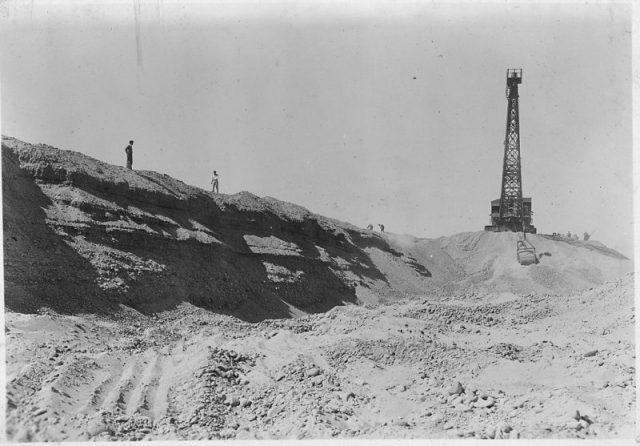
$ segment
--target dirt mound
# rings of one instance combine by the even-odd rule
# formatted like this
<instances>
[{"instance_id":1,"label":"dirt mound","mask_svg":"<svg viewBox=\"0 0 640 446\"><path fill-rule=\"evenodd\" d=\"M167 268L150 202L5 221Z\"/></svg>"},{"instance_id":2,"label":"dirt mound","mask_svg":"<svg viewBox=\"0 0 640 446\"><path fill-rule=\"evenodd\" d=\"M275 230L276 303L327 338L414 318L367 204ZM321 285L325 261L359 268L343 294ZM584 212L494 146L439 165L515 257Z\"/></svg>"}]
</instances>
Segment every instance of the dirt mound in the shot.
<instances>
[{"instance_id":1,"label":"dirt mound","mask_svg":"<svg viewBox=\"0 0 640 446\"><path fill-rule=\"evenodd\" d=\"M469 233L462 233L433 240L418 239L408 236L386 236L391 247L411 255L434 274L456 282L457 292L507 292L523 294L534 292L562 294L574 290L586 289L621 276L633 270L633 264L629 259L597 242L573 242L557 241L548 236L540 235L527 235L527 240L535 246L539 261L536 265L523 266L518 263L516 257L516 242L522 235L508 232L499 233L480 231Z\"/></svg>"},{"instance_id":2,"label":"dirt mound","mask_svg":"<svg viewBox=\"0 0 640 446\"><path fill-rule=\"evenodd\" d=\"M529 237L540 253L545 252L538 265L522 267L515 260L515 234L476 232L429 240L370 231L314 214L300 206L243 192L233 195L213 194L156 172L130 170L104 163L77 152L61 150L45 145L32 145L4 136L2 146L5 271L5 305L12 311L34 312L45 306L60 313L115 312L123 304L149 314L175 308L182 302L252 321L326 311L344 303L375 303L413 296L445 296L482 290L524 293L539 292L555 293L592 287L632 269L630 260L596 243L570 243L537 236Z\"/></svg>"}]
</instances>

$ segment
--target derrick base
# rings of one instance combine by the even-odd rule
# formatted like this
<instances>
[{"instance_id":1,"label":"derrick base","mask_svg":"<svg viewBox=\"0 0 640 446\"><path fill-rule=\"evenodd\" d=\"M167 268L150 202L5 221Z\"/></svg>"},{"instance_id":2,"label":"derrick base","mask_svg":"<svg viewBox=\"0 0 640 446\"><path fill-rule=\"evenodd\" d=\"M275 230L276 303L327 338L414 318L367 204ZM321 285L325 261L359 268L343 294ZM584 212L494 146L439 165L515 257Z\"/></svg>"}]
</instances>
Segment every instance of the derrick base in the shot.
<instances>
[{"instance_id":1,"label":"derrick base","mask_svg":"<svg viewBox=\"0 0 640 446\"><path fill-rule=\"evenodd\" d=\"M523 212L524 216L506 215L500 216L500 199L493 200L491 203L491 224L484 227L484 231L497 232L523 232L523 221L524 223L524 232L535 234L537 230L532 223L532 207L531 198L523 198L522 200Z\"/></svg>"}]
</instances>

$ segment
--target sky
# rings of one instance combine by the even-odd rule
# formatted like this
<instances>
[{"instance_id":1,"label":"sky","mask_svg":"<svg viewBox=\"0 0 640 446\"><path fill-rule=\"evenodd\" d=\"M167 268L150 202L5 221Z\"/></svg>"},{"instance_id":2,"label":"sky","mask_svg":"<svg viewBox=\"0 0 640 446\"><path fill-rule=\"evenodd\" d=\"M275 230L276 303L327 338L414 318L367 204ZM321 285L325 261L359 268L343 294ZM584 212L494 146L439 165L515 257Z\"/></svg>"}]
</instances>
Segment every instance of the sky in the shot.
<instances>
[{"instance_id":1,"label":"sky","mask_svg":"<svg viewBox=\"0 0 640 446\"><path fill-rule=\"evenodd\" d=\"M633 256L632 93L631 7L622 3L586 3L292 2L186 2L146 0L103 2L40 1L20 2L9 0L0 5L2 133L29 142L76 150L106 162L124 165L126 142L134 140L134 169L164 172L187 183L207 189L214 169L220 173L220 193L248 192L296 203L314 212L361 226L383 223L388 231L430 238L483 229L489 223L490 201L499 198L506 122L505 69L523 68L523 82L519 89L523 193L533 199L534 223L540 233L594 233L593 238Z\"/></svg>"}]
</instances>

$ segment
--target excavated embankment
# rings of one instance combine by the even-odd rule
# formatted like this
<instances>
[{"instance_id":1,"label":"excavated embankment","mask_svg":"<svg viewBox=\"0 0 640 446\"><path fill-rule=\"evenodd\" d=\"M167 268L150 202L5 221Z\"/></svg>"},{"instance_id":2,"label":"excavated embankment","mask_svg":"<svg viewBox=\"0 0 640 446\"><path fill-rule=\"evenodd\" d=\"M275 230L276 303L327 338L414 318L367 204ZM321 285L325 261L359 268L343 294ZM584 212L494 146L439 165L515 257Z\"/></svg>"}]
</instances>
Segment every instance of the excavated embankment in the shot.
<instances>
[{"instance_id":1,"label":"excavated embankment","mask_svg":"<svg viewBox=\"0 0 640 446\"><path fill-rule=\"evenodd\" d=\"M97 161L76 152L59 150L46 145L30 145L12 138L3 138L4 233L6 305L8 309L21 312L33 312L44 306L61 313L113 311L121 303L143 312L154 312L171 309L184 300L206 309L235 315L248 320L260 320L266 317L288 317L297 311L320 312L339 304L358 301L358 287L390 292L385 275L372 261L366 250L373 249L400 258L380 235L315 215L300 207L269 198L260 198L245 192L234 195L212 194L155 172L129 170ZM429 272L420 265L411 267L417 276L427 279Z\"/></svg>"},{"instance_id":2,"label":"excavated embankment","mask_svg":"<svg viewBox=\"0 0 640 446\"><path fill-rule=\"evenodd\" d=\"M530 236L540 255L539 264L521 267L514 256L517 234L476 232L431 239L376 233L313 214L298 206L249 194L215 195L155 172L133 171L103 163L80 154L4 137L2 147L5 286L6 392L6 434L11 441L98 441L347 438L631 438L635 433L634 303L632 261L597 243L554 240L544 236ZM381 305L341 305L361 302Z\"/></svg>"},{"instance_id":3,"label":"excavated embankment","mask_svg":"<svg viewBox=\"0 0 640 446\"><path fill-rule=\"evenodd\" d=\"M34 312L45 306L59 313L112 312L122 303L146 314L171 309L185 301L201 308L232 315L251 321L325 311L343 303L371 302L413 295L442 295L485 288L494 291L559 293L592 286L631 271L631 261L597 244L570 244L535 236L532 241L546 254L538 265L526 268L516 264L514 249L516 234L468 233L431 240L377 233L317 215L299 206L242 192L235 195L212 194L157 172L130 170L104 163L76 152L25 143L13 138L3 137L2 152L5 270L5 307L16 312Z\"/></svg>"}]
</instances>

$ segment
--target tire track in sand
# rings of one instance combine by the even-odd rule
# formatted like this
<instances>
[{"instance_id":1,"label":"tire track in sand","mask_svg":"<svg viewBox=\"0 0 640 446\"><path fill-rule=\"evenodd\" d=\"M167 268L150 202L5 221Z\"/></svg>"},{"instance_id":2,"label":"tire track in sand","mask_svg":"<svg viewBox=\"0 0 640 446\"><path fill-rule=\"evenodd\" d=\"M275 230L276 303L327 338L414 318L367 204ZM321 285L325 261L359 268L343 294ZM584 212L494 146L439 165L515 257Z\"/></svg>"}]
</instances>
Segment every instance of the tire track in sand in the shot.
<instances>
[{"instance_id":1,"label":"tire track in sand","mask_svg":"<svg viewBox=\"0 0 640 446\"><path fill-rule=\"evenodd\" d=\"M112 389L108 393L102 405L102 409L116 412L127 413L132 391L138 386L141 376L139 372L142 364L139 361L132 357L130 361L126 363L118 381Z\"/></svg>"},{"instance_id":2,"label":"tire track in sand","mask_svg":"<svg viewBox=\"0 0 640 446\"><path fill-rule=\"evenodd\" d=\"M158 394L159 383L162 373L162 368L160 358L158 353L154 351L147 351L145 360L147 364L143 371L141 376L135 387L131 390L131 394L126 412L129 417L135 414L139 414L152 417L157 399L162 396Z\"/></svg>"}]
</instances>

